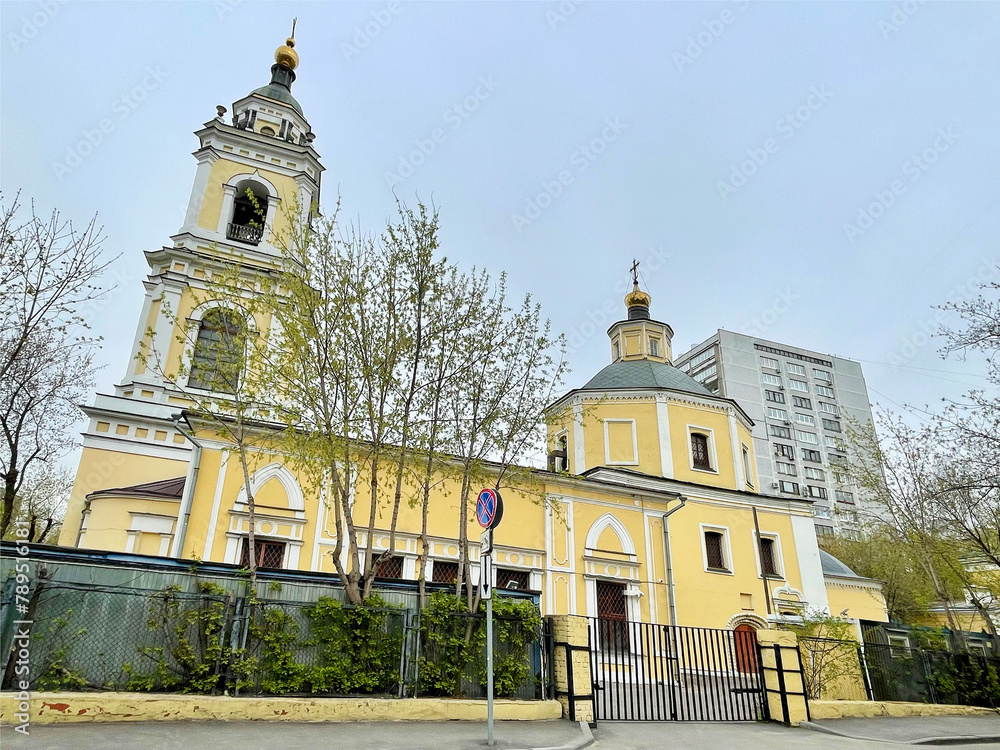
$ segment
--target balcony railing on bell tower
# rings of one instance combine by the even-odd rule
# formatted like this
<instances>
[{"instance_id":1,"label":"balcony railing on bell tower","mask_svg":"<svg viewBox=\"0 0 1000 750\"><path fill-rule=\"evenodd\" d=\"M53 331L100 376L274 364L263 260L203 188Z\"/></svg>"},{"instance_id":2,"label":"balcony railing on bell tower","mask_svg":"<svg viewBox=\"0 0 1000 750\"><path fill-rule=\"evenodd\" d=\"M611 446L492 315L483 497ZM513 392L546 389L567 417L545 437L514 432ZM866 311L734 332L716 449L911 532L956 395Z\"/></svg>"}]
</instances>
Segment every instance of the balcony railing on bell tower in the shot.
<instances>
[{"instance_id":1,"label":"balcony railing on bell tower","mask_svg":"<svg viewBox=\"0 0 1000 750\"><path fill-rule=\"evenodd\" d=\"M263 227L255 226L248 224L228 223L227 236L228 239L255 245L259 244L263 234Z\"/></svg>"}]
</instances>

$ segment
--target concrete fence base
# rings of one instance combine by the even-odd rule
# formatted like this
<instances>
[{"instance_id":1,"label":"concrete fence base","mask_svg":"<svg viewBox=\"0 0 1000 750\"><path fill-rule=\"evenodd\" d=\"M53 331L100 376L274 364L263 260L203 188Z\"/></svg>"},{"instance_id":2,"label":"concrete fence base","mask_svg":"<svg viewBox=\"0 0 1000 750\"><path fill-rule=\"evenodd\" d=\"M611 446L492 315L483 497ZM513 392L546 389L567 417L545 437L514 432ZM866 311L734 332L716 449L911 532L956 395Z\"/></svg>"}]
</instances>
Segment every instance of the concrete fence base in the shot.
<instances>
[{"instance_id":1,"label":"concrete fence base","mask_svg":"<svg viewBox=\"0 0 1000 750\"><path fill-rule=\"evenodd\" d=\"M897 717L932 716L1000 715L1000 709L958 705L881 701L815 701L810 701L810 713L813 720L848 718Z\"/></svg>"},{"instance_id":2,"label":"concrete fence base","mask_svg":"<svg viewBox=\"0 0 1000 750\"><path fill-rule=\"evenodd\" d=\"M103 693L31 693L28 703L29 720L32 725L76 722L160 721L164 720L283 721L319 721L323 722L451 720L486 721L486 700L415 698L401 699L343 698L240 697L109 692ZM534 701L496 700L495 705L496 720L536 720L561 718L562 707L558 701ZM0 724L22 724L23 704L14 692L0 693Z\"/></svg>"}]
</instances>

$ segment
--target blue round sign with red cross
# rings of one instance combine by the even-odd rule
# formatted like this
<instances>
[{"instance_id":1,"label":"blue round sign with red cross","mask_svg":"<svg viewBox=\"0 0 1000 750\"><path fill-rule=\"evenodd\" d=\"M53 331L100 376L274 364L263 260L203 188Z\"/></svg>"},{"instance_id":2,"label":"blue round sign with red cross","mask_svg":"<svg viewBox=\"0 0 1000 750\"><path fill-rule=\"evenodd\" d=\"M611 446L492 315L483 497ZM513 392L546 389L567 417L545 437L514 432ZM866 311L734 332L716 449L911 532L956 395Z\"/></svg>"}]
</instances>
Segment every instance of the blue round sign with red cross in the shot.
<instances>
[{"instance_id":1,"label":"blue round sign with red cross","mask_svg":"<svg viewBox=\"0 0 1000 750\"><path fill-rule=\"evenodd\" d=\"M485 529L493 529L500 523L503 513L503 502L500 494L496 489L487 488L480 491L477 501L476 510L476 517L479 524Z\"/></svg>"}]
</instances>

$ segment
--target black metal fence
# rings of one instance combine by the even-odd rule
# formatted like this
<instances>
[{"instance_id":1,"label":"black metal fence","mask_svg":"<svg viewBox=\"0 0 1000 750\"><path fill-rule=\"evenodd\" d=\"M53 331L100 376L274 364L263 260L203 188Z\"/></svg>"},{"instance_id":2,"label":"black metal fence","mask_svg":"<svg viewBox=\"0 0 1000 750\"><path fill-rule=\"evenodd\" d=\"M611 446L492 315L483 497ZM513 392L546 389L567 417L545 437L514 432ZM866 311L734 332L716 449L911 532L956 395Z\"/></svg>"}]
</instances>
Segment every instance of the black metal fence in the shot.
<instances>
[{"instance_id":1,"label":"black metal fence","mask_svg":"<svg viewBox=\"0 0 1000 750\"><path fill-rule=\"evenodd\" d=\"M1000 707L1000 657L989 657L974 653L955 653L865 642L864 658L873 699L885 701L905 701L979 706L995 708Z\"/></svg>"},{"instance_id":2,"label":"black metal fence","mask_svg":"<svg viewBox=\"0 0 1000 750\"><path fill-rule=\"evenodd\" d=\"M38 581L33 585L26 612L13 612L13 600L3 600L3 688L11 687L22 655L32 690L125 690L244 694L387 695L403 697L432 694L474 698L485 697L485 616L446 612L423 618L420 610L389 606L353 607L328 597L312 602L253 600L208 586L195 593L172 586L159 590ZM540 630L510 616L497 618L494 641L498 696L533 699L548 693L551 670ZM31 621L27 655L14 640L14 620Z\"/></svg>"},{"instance_id":3,"label":"black metal fence","mask_svg":"<svg viewBox=\"0 0 1000 750\"><path fill-rule=\"evenodd\" d=\"M596 720L655 721L755 721L766 717L759 647L753 632L662 625L590 618L591 664Z\"/></svg>"}]
</instances>

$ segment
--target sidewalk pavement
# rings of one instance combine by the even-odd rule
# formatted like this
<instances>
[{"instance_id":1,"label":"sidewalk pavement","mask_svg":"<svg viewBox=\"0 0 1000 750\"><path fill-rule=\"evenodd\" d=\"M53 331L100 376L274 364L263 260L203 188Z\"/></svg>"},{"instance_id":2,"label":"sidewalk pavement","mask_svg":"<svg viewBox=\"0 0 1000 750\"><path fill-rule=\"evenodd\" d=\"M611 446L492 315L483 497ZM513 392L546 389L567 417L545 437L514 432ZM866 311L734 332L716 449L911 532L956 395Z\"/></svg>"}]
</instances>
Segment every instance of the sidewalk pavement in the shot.
<instances>
[{"instance_id":1,"label":"sidewalk pavement","mask_svg":"<svg viewBox=\"0 0 1000 750\"><path fill-rule=\"evenodd\" d=\"M892 718L888 717L831 719L804 723L804 727L848 738L874 740L915 745L931 745L985 743L1000 745L1000 714L991 716L935 716Z\"/></svg>"},{"instance_id":2,"label":"sidewalk pavement","mask_svg":"<svg viewBox=\"0 0 1000 750\"><path fill-rule=\"evenodd\" d=\"M0 729L3 750L88 750L92 749L191 750L246 750L259 747L279 747L286 750L480 750L486 747L487 728L485 722L450 721L446 722L350 722L338 723L172 721L164 722L78 723L31 726L28 738L5 725ZM593 740L588 725L560 720L543 721L508 721L495 723L496 750L580 750Z\"/></svg>"}]
</instances>

